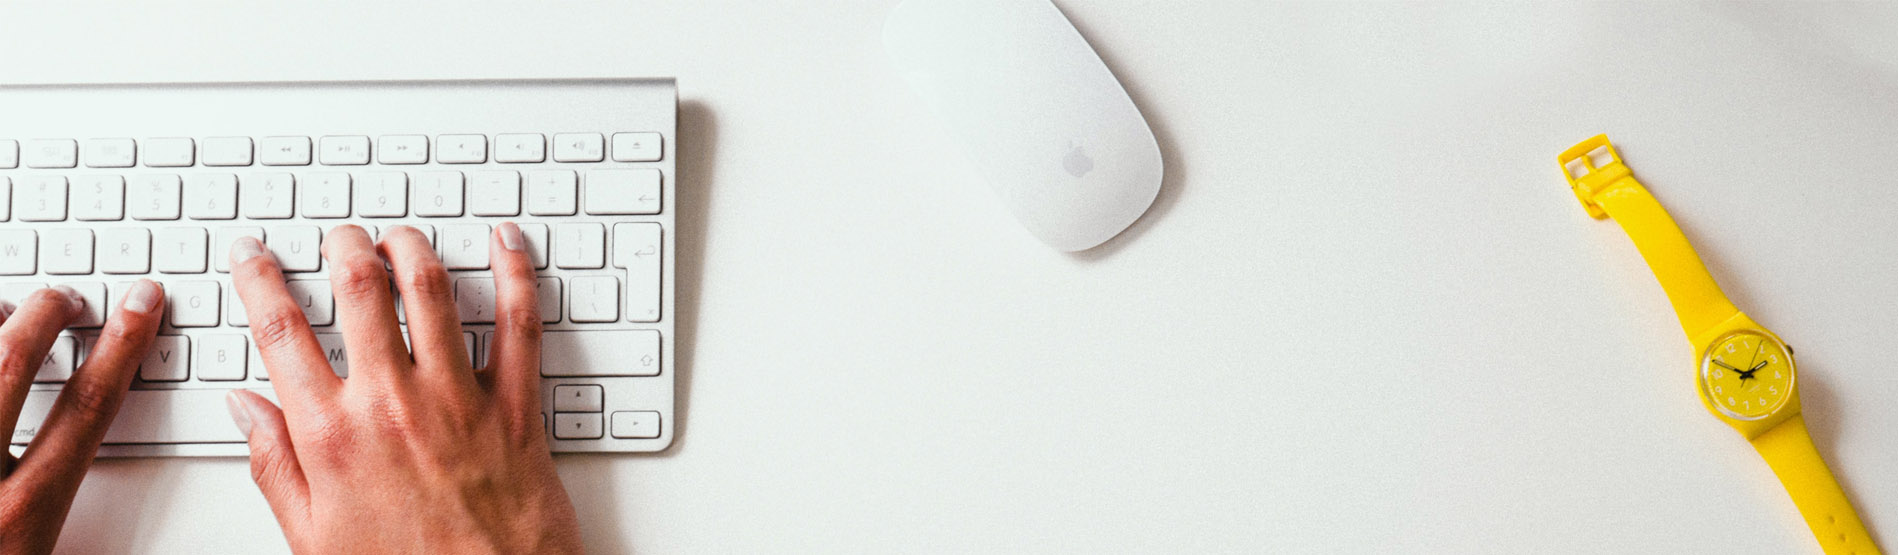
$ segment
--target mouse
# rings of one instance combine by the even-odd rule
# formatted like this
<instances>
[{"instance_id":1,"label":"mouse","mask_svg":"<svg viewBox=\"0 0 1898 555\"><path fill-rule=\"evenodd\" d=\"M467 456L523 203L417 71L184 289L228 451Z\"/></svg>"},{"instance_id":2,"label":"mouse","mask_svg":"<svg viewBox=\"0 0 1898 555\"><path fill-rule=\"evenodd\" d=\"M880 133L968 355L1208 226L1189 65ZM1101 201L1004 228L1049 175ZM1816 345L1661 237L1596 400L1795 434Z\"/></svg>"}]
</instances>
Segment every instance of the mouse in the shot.
<instances>
[{"instance_id":1,"label":"mouse","mask_svg":"<svg viewBox=\"0 0 1898 555\"><path fill-rule=\"evenodd\" d=\"M930 107L971 164L990 185L1018 222L1039 240L1059 251L1076 252L1094 248L1123 232L1150 208L1162 185L1163 163L1155 136L1120 82L1067 18L1048 0L907 0L895 8L883 27L884 46L898 72Z\"/></svg>"}]
</instances>

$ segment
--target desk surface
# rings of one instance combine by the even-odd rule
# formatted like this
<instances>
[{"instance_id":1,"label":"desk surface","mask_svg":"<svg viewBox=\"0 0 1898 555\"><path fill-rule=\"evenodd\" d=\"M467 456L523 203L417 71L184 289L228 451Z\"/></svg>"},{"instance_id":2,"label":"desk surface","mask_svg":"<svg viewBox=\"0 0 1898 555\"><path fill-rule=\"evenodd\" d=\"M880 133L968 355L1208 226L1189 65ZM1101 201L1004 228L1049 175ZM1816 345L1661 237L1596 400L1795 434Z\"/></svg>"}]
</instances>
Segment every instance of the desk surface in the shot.
<instances>
[{"instance_id":1,"label":"desk surface","mask_svg":"<svg viewBox=\"0 0 1898 555\"><path fill-rule=\"evenodd\" d=\"M1888 548L1898 544L1898 384L1889 361L1898 337L1898 192L1888 178L1898 124L1898 12L1882 6L1696 5L1433 6L1113 1L1062 5L1125 82L1157 132L1167 161L1166 186L1152 211L1122 238L1080 257L1050 252L1017 227L886 65L879 38L886 2L790 6L751 2L472 8L382 6L12 6L0 26L0 79L10 82L673 75L681 85L681 435L672 452L654 456L563 456L558 461L594 552L1121 551L1818 552L1792 504L1759 456L1694 400L1689 351L1660 290L1618 226L1585 217L1552 161L1569 144L1605 131L1675 215L1736 301L1799 348L1806 407L1819 446ZM283 540L240 460L103 460L85 483L60 545L66 553L279 551Z\"/></svg>"}]
</instances>

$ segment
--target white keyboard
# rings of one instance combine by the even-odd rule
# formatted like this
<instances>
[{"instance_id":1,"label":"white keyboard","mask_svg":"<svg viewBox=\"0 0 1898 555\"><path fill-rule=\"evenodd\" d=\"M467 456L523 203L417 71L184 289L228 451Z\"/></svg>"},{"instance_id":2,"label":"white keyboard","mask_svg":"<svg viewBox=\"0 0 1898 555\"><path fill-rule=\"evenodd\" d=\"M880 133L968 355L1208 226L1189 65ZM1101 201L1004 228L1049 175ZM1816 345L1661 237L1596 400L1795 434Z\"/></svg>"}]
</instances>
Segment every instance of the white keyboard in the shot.
<instances>
[{"instance_id":1,"label":"white keyboard","mask_svg":"<svg viewBox=\"0 0 1898 555\"><path fill-rule=\"evenodd\" d=\"M493 289L487 259L490 227L506 220L520 224L539 268L540 306L545 328L542 363L543 421L553 452L657 452L670 446L674 427L673 339L676 90L672 80L370 82L0 87L0 298L17 303L36 288L65 283L87 296L92 311L61 336L40 369L11 442L15 453L35 435L60 388L96 341L104 315L134 279L163 282L169 297L165 323L101 449L104 456L222 456L248 453L225 408L225 391L243 387L272 397L270 379L247 332L245 314L228 276L227 249L238 236L259 237L283 263L289 284L339 375L349 374L319 241L333 227L355 223L376 236L396 225L414 226L430 237L452 277L471 359L480 364L492 330Z\"/></svg>"}]
</instances>

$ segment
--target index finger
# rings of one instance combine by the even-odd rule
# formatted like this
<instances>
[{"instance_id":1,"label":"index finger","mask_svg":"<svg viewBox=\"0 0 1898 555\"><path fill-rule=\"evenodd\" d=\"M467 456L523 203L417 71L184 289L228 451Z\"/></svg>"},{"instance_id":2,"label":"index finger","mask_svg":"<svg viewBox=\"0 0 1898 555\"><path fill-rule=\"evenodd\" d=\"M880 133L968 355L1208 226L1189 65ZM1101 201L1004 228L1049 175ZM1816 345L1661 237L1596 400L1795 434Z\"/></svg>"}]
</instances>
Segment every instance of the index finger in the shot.
<instances>
[{"instance_id":1,"label":"index finger","mask_svg":"<svg viewBox=\"0 0 1898 555\"><path fill-rule=\"evenodd\" d=\"M288 414L323 406L333 398L342 385L326 358L302 310L288 292L278 261L255 238L241 237L230 248L232 280L246 310L252 337L269 373L280 403Z\"/></svg>"}]
</instances>

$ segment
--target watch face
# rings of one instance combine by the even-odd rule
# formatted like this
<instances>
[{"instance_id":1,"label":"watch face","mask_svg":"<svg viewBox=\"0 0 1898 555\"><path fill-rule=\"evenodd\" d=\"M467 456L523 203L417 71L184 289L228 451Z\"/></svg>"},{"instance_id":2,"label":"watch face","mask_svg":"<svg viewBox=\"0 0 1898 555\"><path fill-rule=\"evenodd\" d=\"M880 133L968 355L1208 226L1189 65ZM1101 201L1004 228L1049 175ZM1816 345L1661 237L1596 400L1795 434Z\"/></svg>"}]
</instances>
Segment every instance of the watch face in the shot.
<instances>
[{"instance_id":1,"label":"watch face","mask_svg":"<svg viewBox=\"0 0 1898 555\"><path fill-rule=\"evenodd\" d=\"M1703 393L1720 412L1735 419L1756 420L1772 414L1790 398L1795 376L1792 358L1783 345L1771 338L1753 332L1738 332L1722 338L1705 354L1702 366Z\"/></svg>"}]
</instances>

